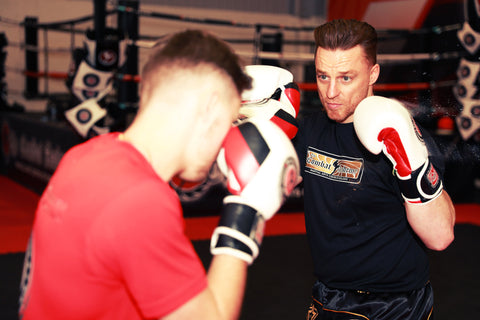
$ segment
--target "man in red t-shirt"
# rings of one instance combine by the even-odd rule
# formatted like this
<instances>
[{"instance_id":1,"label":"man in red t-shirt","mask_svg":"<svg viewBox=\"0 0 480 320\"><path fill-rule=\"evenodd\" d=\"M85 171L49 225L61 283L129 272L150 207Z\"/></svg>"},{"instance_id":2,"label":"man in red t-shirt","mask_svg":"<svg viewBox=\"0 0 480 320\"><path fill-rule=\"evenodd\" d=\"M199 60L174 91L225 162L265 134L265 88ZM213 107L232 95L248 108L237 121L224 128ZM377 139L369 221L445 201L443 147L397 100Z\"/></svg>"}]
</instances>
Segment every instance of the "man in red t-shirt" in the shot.
<instances>
[{"instance_id":1,"label":"man in red t-shirt","mask_svg":"<svg viewBox=\"0 0 480 320\"><path fill-rule=\"evenodd\" d=\"M25 261L19 312L22 319L135 319L151 318L172 319L234 319L239 317L245 285L247 267L258 255L263 225L278 209L295 184L299 166L293 146L281 130L269 121L247 121L232 128L239 110L242 91L251 87L251 79L244 71L238 58L224 42L205 32L189 30L170 36L163 45L155 50L143 69L140 105L135 119L125 133L110 133L96 137L69 150L60 162L39 203ZM230 195L226 197L219 225L215 230L211 246L214 255L207 274L185 232L181 206L177 195L168 183L175 175L187 181L198 181L205 178L217 156L220 169L226 174Z\"/></svg>"}]
</instances>

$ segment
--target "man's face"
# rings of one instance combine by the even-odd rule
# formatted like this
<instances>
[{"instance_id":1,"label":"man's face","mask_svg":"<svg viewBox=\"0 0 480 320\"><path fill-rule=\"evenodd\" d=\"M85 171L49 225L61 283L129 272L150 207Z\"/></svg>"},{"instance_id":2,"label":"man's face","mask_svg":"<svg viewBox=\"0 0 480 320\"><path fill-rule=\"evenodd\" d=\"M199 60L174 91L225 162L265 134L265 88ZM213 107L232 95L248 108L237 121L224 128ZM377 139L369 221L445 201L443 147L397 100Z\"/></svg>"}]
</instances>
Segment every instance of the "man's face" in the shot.
<instances>
[{"instance_id":1,"label":"man's face","mask_svg":"<svg viewBox=\"0 0 480 320\"><path fill-rule=\"evenodd\" d=\"M192 139L189 147L191 158L190 164L181 174L181 178L190 181L200 181L207 177L212 165L215 161L224 139L231 127L233 122L237 119L241 101L239 95L233 87L225 87L224 90L219 90L208 109L208 114L205 114L202 118L197 120L204 125L199 126L195 133L192 131Z\"/></svg>"},{"instance_id":2,"label":"man's face","mask_svg":"<svg viewBox=\"0 0 480 320\"><path fill-rule=\"evenodd\" d=\"M329 50L319 47L316 53L315 59L317 90L321 101L329 118L339 123L348 123L353 121L353 114L359 102L369 95L373 94L372 87L378 77L379 71L379 65L372 66L366 58L363 48L358 45L348 50Z\"/></svg>"}]
</instances>

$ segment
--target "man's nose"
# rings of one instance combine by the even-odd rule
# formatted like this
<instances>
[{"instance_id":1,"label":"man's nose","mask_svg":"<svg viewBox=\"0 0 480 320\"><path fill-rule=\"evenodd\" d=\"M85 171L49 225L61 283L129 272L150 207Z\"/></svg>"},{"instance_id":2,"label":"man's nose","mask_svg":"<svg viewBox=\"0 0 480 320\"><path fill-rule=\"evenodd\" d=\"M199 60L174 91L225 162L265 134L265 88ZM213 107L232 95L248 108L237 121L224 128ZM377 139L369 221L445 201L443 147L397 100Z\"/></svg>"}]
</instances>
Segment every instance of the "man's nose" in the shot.
<instances>
[{"instance_id":1,"label":"man's nose","mask_svg":"<svg viewBox=\"0 0 480 320\"><path fill-rule=\"evenodd\" d=\"M339 93L337 84L336 83L333 79L329 84L327 90L327 97L331 99L332 98L336 97L338 94Z\"/></svg>"}]
</instances>

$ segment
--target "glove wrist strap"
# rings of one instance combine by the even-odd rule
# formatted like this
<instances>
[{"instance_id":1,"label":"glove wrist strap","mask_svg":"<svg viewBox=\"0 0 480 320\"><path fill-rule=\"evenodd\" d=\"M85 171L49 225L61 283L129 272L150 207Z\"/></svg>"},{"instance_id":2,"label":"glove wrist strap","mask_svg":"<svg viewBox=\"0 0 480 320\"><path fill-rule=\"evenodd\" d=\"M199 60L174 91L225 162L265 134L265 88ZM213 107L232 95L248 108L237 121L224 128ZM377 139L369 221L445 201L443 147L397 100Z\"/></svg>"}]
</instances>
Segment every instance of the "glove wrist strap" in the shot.
<instances>
[{"instance_id":1,"label":"glove wrist strap","mask_svg":"<svg viewBox=\"0 0 480 320\"><path fill-rule=\"evenodd\" d=\"M435 168L427 158L427 160L424 165L412 172L410 176L406 179L398 178L400 189L403 197L407 202L414 203L426 203L436 198L441 193L443 186L441 178Z\"/></svg>"},{"instance_id":2,"label":"glove wrist strap","mask_svg":"<svg viewBox=\"0 0 480 320\"><path fill-rule=\"evenodd\" d=\"M264 218L253 208L244 204L236 203L226 203L223 207L219 223L212 236L210 248L212 254L229 254L246 261L250 265L259 254L259 248L262 241L265 222Z\"/></svg>"}]
</instances>

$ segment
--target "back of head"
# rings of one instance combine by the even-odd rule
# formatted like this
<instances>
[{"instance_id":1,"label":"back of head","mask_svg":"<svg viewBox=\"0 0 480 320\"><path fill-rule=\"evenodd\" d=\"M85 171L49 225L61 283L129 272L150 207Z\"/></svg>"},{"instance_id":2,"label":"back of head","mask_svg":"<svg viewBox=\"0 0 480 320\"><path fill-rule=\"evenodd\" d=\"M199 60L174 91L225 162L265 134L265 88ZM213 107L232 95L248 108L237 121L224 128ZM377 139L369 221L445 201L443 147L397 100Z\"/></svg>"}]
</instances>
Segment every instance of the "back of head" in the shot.
<instances>
[{"instance_id":1,"label":"back of head","mask_svg":"<svg viewBox=\"0 0 480 320\"><path fill-rule=\"evenodd\" d=\"M240 96L244 89L250 89L251 85L251 79L244 71L240 60L227 43L207 32L199 30L187 30L176 33L167 37L156 46L155 50L143 68L142 75L142 95L150 96L148 91L163 81L168 81L168 74L173 71L180 69L185 70L206 66L218 71L222 72L231 79Z\"/></svg>"},{"instance_id":2,"label":"back of head","mask_svg":"<svg viewBox=\"0 0 480 320\"><path fill-rule=\"evenodd\" d=\"M367 58L373 65L376 64L377 38L377 34L375 29L367 23L352 19L348 20L344 19L339 19L337 20L333 20L321 25L314 30L314 37L317 49L319 47L329 50L334 50L338 49L343 50L347 50L359 45L364 49Z\"/></svg>"}]
</instances>

